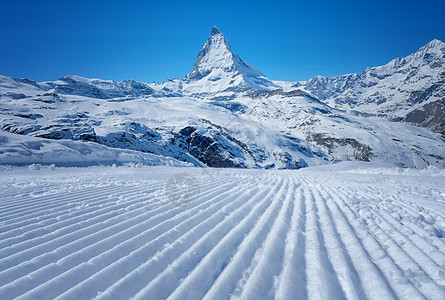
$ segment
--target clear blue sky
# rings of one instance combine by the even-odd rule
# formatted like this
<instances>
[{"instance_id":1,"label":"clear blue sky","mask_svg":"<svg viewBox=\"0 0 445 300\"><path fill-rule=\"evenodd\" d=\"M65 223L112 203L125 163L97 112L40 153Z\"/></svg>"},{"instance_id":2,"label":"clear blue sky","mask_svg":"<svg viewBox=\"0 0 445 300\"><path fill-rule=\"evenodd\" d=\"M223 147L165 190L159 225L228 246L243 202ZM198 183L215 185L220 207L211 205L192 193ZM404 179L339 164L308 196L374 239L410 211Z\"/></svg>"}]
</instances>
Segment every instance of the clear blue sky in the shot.
<instances>
[{"instance_id":1,"label":"clear blue sky","mask_svg":"<svg viewBox=\"0 0 445 300\"><path fill-rule=\"evenodd\" d=\"M212 26L216 25L231 43L233 51L262 71L270 79L291 81L306 80L316 75L333 76L363 71L365 67L385 64L394 58L408 55L435 38L445 41L445 1L379 1L239 1L93 1L59 1L44 0L40 1L0 0L0 74L16 77L26 77L37 81L54 80L66 75L75 74L87 77L119 80L132 79L144 82L163 81L169 78L183 77L192 69L196 56L208 37Z\"/></svg>"}]
</instances>

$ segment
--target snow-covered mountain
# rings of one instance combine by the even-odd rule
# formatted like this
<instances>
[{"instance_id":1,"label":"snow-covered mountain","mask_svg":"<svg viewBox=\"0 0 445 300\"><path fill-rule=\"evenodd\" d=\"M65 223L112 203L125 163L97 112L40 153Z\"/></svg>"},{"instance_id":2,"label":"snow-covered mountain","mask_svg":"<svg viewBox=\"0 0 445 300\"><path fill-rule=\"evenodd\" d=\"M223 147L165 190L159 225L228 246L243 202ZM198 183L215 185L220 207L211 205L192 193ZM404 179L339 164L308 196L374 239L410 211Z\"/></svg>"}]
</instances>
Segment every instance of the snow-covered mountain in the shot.
<instances>
[{"instance_id":1,"label":"snow-covered mountain","mask_svg":"<svg viewBox=\"0 0 445 300\"><path fill-rule=\"evenodd\" d=\"M292 86L293 88L302 87L311 92L314 96L321 100L325 100L338 95L350 87L354 83L356 82L359 76L358 74L348 74L337 77L329 78L321 76L316 76L308 81L306 82L298 82Z\"/></svg>"},{"instance_id":2,"label":"snow-covered mountain","mask_svg":"<svg viewBox=\"0 0 445 300\"><path fill-rule=\"evenodd\" d=\"M281 87L270 80L256 68L237 55L233 53L230 45L228 41L215 25L211 30L210 36L196 58L193 70L182 79L177 79L169 80L163 83L153 84L151 86L158 94L166 96L190 96L204 98L231 99L243 93L244 94L257 90L269 90L280 89Z\"/></svg>"},{"instance_id":3,"label":"snow-covered mountain","mask_svg":"<svg viewBox=\"0 0 445 300\"><path fill-rule=\"evenodd\" d=\"M406 59L393 61L385 67L369 68L361 75L354 74L333 78L316 77L306 82L292 83L269 80L257 69L233 53L227 40L217 28L213 26L210 36L197 57L193 70L182 79L175 79L160 83L142 83L130 80L119 82L110 80L92 79L71 75L55 81L41 82L0 76L0 129L14 134L27 135L39 140L74 140L78 143L99 144L110 149L122 149L158 155L190 163L196 166L293 169L343 160L380 161L406 167L445 166L445 143L438 134L426 129L399 122L395 122L375 117L396 102L406 108L406 114L385 114L389 117L419 119L419 113L412 117L413 109L423 109L413 101L404 100L402 96L422 87L415 85L421 81L427 89L435 85L431 96L418 103L431 105L444 88L436 82L442 80L438 71L442 67L441 42L434 41ZM376 89L385 95L393 95L385 101L376 104L368 89ZM0 163L8 163L8 157L13 157L14 148L9 147L7 151L0 146L4 158ZM414 82L404 80L411 72L418 80ZM345 100L349 94L362 100ZM363 108L362 115L348 113ZM431 115L423 112L427 121L431 123ZM34 150L30 152L35 157L39 153ZM435 114L442 116L439 108Z\"/></svg>"},{"instance_id":4,"label":"snow-covered mountain","mask_svg":"<svg viewBox=\"0 0 445 300\"><path fill-rule=\"evenodd\" d=\"M445 43L438 40L433 40L414 53L404 58L397 58L383 66L366 68L361 75L353 74L332 78L317 76L306 83L297 85L303 87L321 100L333 107L366 115L380 116L393 120L401 120L429 128L445 135Z\"/></svg>"},{"instance_id":5,"label":"snow-covered mountain","mask_svg":"<svg viewBox=\"0 0 445 300\"><path fill-rule=\"evenodd\" d=\"M248 89L264 89L269 90L273 88L279 88L275 84L264 76L258 69L246 62L237 55L232 52L230 44L221 32L215 26L211 30L211 34L203 48L199 53L195 62L193 70L185 78L189 80L189 85L188 89L190 90L194 87L198 87L196 92L203 93L202 86L207 87L209 92L223 92L229 89L233 91L242 91Z\"/></svg>"}]
</instances>

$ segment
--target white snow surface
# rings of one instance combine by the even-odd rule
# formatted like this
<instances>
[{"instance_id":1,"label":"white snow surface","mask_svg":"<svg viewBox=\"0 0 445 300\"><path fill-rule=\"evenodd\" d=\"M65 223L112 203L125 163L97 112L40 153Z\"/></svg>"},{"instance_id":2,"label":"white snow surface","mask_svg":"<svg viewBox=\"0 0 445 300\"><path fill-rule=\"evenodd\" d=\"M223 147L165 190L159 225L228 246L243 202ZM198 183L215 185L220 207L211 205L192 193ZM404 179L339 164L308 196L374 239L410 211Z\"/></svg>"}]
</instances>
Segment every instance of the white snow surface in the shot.
<instances>
[{"instance_id":1,"label":"white snow surface","mask_svg":"<svg viewBox=\"0 0 445 300\"><path fill-rule=\"evenodd\" d=\"M168 157L126 149L111 148L95 143L91 142L67 140L54 140L14 134L0 131L0 165L27 165L38 164L62 166L77 166L107 165L129 163L153 166L161 165L181 167L190 166L191 164L179 161L170 157Z\"/></svg>"},{"instance_id":2,"label":"white snow surface","mask_svg":"<svg viewBox=\"0 0 445 300\"><path fill-rule=\"evenodd\" d=\"M290 299L445 299L445 171L432 167L422 170L390 168L386 165L348 162L293 171L155 167L28 168L0 166L0 299Z\"/></svg>"}]
</instances>

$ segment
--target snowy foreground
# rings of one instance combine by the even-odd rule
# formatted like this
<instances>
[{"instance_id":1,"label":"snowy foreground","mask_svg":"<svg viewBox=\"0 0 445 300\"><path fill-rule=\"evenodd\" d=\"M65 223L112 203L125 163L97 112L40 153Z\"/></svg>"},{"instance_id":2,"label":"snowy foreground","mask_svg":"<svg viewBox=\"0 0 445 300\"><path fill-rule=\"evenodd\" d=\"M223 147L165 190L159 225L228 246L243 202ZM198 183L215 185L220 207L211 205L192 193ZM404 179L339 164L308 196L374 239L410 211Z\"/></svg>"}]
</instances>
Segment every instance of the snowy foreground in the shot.
<instances>
[{"instance_id":1,"label":"snowy foreground","mask_svg":"<svg viewBox=\"0 0 445 300\"><path fill-rule=\"evenodd\" d=\"M280 171L154 167L116 167L58 168L50 167L12 168L0 167L0 299L91 299L124 299L133 297L140 299L226 299L231 298L254 299L397 299L445 299L445 171L436 169L406 170L367 166L363 164L341 164L293 171Z\"/></svg>"}]
</instances>

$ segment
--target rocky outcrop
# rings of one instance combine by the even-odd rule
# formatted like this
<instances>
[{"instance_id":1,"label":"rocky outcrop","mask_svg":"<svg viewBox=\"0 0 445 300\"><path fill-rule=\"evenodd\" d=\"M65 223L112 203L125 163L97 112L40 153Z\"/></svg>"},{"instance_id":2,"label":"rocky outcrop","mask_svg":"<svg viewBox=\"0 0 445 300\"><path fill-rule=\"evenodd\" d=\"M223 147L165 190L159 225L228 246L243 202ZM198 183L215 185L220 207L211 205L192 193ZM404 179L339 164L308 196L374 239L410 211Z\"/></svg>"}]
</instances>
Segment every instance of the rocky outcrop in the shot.
<instances>
[{"instance_id":1,"label":"rocky outcrop","mask_svg":"<svg viewBox=\"0 0 445 300\"><path fill-rule=\"evenodd\" d=\"M403 121L431 129L431 130L441 134L445 139L445 98L428 103L413 111L407 114Z\"/></svg>"},{"instance_id":2,"label":"rocky outcrop","mask_svg":"<svg viewBox=\"0 0 445 300\"><path fill-rule=\"evenodd\" d=\"M335 148L347 146L353 150L346 154L347 161L348 160L366 161L368 162L372 159L373 155L372 150L370 146L359 142L353 138L336 138L330 137L324 134L318 133L312 133L306 138L310 141L313 141L319 146L327 150L331 155L334 152Z\"/></svg>"}]
</instances>

